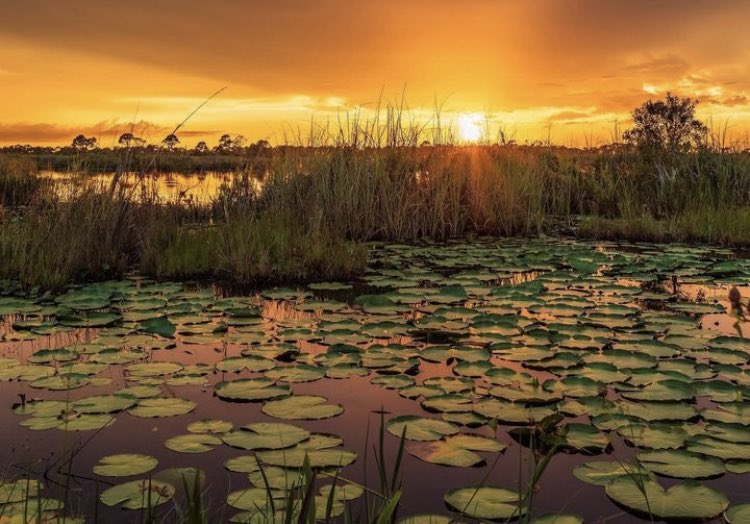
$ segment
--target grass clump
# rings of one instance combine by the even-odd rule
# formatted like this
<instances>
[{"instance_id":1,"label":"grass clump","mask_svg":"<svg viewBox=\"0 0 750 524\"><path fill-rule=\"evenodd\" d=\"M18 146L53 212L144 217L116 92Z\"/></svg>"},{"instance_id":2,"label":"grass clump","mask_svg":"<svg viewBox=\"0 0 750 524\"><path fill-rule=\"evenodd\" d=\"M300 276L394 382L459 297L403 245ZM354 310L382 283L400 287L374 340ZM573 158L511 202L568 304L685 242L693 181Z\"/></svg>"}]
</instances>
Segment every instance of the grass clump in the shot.
<instances>
[{"instance_id":1,"label":"grass clump","mask_svg":"<svg viewBox=\"0 0 750 524\"><path fill-rule=\"evenodd\" d=\"M0 179L0 196L13 204L31 203L21 211L0 214L0 277L20 280L27 287L59 288L71 282L114 277L134 269L159 278L217 278L257 284L272 282L348 278L365 269L365 251L360 245L372 241L411 242L480 236L537 236L562 232L585 238L660 242L669 241L750 246L750 154L703 148L696 151L658 151L624 146L586 150L549 147L487 146L415 146L407 139L392 140L389 146L285 147L263 151L263 168L234 178L208 203L180 200L165 202L141 176L133 183L97 188L85 183L78 193L64 198L43 192L29 166L7 158L0 165L8 175Z\"/></svg>"},{"instance_id":2,"label":"grass clump","mask_svg":"<svg viewBox=\"0 0 750 524\"><path fill-rule=\"evenodd\" d=\"M73 282L116 278L133 269L158 278L214 278L250 284L319 279L344 279L364 270L366 250L305 221L270 210L259 211L246 202L241 205L238 199L206 204L162 203L155 195L135 198L133 190L118 189L114 194L104 188L89 187L65 201L53 200L0 223L0 278L18 280L24 288L38 287L58 290Z\"/></svg>"},{"instance_id":3,"label":"grass clump","mask_svg":"<svg viewBox=\"0 0 750 524\"><path fill-rule=\"evenodd\" d=\"M10 208L29 205L40 199L43 191L48 185L46 181L38 175L37 163L32 158L28 158L0 155L0 208Z\"/></svg>"},{"instance_id":4,"label":"grass clump","mask_svg":"<svg viewBox=\"0 0 750 524\"><path fill-rule=\"evenodd\" d=\"M670 242L691 243L704 243L738 247L750 245L750 208L729 207L731 208L711 208L688 211L669 217L658 219L649 214L619 218L606 218L594 216L583 217L578 230L579 235L584 238L607 240L645 241L660 243Z\"/></svg>"},{"instance_id":5,"label":"grass clump","mask_svg":"<svg viewBox=\"0 0 750 524\"><path fill-rule=\"evenodd\" d=\"M655 153L639 149L584 150L544 147L487 146L479 147L442 146L371 149L337 148L285 149L271 163L260 203L268 207L316 216L327 230L355 240L418 241L424 239L442 240L475 235L514 236L534 236L552 231L556 224L575 222L580 215L619 222L630 240L649 240L652 234L645 223L669 221L672 233L694 241L724 243L750 242L742 239L742 210L750 204L750 155L715 151ZM724 222L733 235L717 233ZM591 226L586 226L586 235L595 234Z\"/></svg>"}]
</instances>

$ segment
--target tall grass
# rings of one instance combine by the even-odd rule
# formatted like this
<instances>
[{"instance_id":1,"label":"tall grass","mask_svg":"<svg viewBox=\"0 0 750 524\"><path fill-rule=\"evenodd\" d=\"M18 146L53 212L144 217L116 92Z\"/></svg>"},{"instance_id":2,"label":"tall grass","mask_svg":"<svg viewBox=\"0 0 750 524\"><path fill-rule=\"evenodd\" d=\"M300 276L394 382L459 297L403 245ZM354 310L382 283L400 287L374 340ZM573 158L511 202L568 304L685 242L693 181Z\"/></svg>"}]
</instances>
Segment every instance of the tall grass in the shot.
<instances>
[{"instance_id":1,"label":"tall grass","mask_svg":"<svg viewBox=\"0 0 750 524\"><path fill-rule=\"evenodd\" d=\"M320 142L339 144L335 147L285 147L264 152L261 172L249 172L224 187L211 203L165 202L141 179L131 186L114 183L109 190L89 186L63 201L41 187L31 165L0 157L0 208L28 207L19 213L0 213L0 278L18 279L27 287L59 288L73 281L107 278L135 269L159 278L213 277L252 283L295 280L348 278L364 269L366 253L361 244L371 241L412 242L476 236L535 236L563 231L592 239L703 242L735 246L750 245L750 154L707 149L695 152L660 152L617 147L583 150L550 147L417 145L428 130L409 124L400 107L384 110L384 123L350 120L340 124L338 135L324 128L318 131ZM437 138L450 140L450 134L439 131ZM262 191L251 178L262 179Z\"/></svg>"},{"instance_id":2,"label":"tall grass","mask_svg":"<svg viewBox=\"0 0 750 524\"><path fill-rule=\"evenodd\" d=\"M287 209L314 217L327 229L354 240L415 241L426 238L441 240L470 235L537 235L550 230L558 221L568 222L582 215L629 222L647 217L654 220L683 218L672 227L688 228L687 216L717 218L719 209L747 207L750 202L750 155L709 152L675 154L655 157L633 150L610 152L544 148L440 146L424 147L355 149L350 147L285 150L272 162L259 204L271 209ZM692 227L694 240L714 242L738 242L741 238L715 235L706 228ZM721 219L739 221L742 214L721 213Z\"/></svg>"},{"instance_id":3,"label":"tall grass","mask_svg":"<svg viewBox=\"0 0 750 524\"><path fill-rule=\"evenodd\" d=\"M190 278L211 277L246 283L267 283L316 279L345 279L364 269L366 254L364 249L287 213L269 210L260 214L252 204L228 192L219 200L206 204L164 203L155 195L120 186L114 194L102 187L87 187L65 200L53 200L31 208L22 216L0 222L0 278L16 279L26 288L60 289L72 282L114 278L134 269L159 278Z\"/></svg>"},{"instance_id":4,"label":"tall grass","mask_svg":"<svg viewBox=\"0 0 750 524\"><path fill-rule=\"evenodd\" d=\"M37 163L31 158L0 155L0 208L9 207L26 206L36 202L42 197L43 191L48 185L45 180L38 176Z\"/></svg>"}]
</instances>

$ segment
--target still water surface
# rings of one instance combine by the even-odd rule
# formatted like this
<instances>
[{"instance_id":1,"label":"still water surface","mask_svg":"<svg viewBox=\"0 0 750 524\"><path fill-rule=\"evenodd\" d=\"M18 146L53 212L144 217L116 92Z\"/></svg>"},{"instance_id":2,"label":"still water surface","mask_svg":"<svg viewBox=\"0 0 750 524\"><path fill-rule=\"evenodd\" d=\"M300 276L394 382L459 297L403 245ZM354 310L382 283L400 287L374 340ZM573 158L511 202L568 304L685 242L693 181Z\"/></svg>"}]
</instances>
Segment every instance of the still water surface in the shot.
<instances>
[{"instance_id":1,"label":"still water surface","mask_svg":"<svg viewBox=\"0 0 750 524\"><path fill-rule=\"evenodd\" d=\"M19 424L24 418L11 411L21 398L70 401L116 391L134 383L123 364L110 365L96 376L103 384L53 392L18 380L0 382L0 464L7 477L31 472L35 477L45 477L50 497L61 491L54 483L60 458L77 448L72 467L74 482L68 505L73 514L117 522L131 522L133 512L96 505L96 495L110 484L130 480L95 476L91 469L102 457L117 453L141 453L159 458L158 470L173 467L198 467L206 473L209 504L219 509L229 491L250 487L245 475L226 471L225 460L250 453L224 445L203 454L174 453L163 445L168 438L186 433L188 423L207 418L229 421L236 427L258 421L279 422L261 412L262 403L226 402L214 393L220 381L263 375L246 371L223 373L212 368L219 362L265 344L291 343L301 352L297 360L312 363L349 335L352 344L367 353L382 345L418 351L441 344L475 347L486 346L481 329L453 336L436 330L431 336L413 328L421 321L441 313L466 323L472 309L501 310L515 303L511 316L522 331L561 329L564 324L593 330L587 316L621 304L638 309L631 316L610 318L621 324L595 328L615 340L641 332L654 318L675 320L673 334L680 330L675 357L691 351L682 336L704 341L723 334L734 337L750 333L750 324L730 313L729 290L737 284L745 302L750 299L745 272L750 266L742 262L723 277L713 270L725 260L737 260L732 252L643 246L621 250L612 245L502 242L485 244L424 247L386 246L374 253L371 272L351 289L338 291L304 289L281 298L262 290L242 297L223 290L154 284L138 278L124 282L121 292L127 297L127 305L108 296L109 305L100 309L124 315L116 324L135 334L143 318L162 316L166 305L194 303L191 322L214 326L228 321L229 306L256 304L263 319L256 324L229 326L228 333L211 335L215 340L195 339L186 315L169 314L179 331L164 349L145 349L143 359L149 362L173 362L188 366L206 363L212 370L201 385L171 385L165 376L152 381L162 387L162 396L193 400L197 405L190 414L165 418L140 418L127 413L116 414L114 423L99 431L30 430ZM419 403L371 381L394 372L373 367L367 376L293 383L294 395L319 395L345 407L342 415L322 421L285 421L316 432L340 435L346 449L357 452L359 458L341 474L346 478L377 485L371 445L377 441L382 411L386 420L404 413L439 418L442 414L424 410ZM404 458L401 514L450 513L442 498L447 490L481 483L520 491L528 479L528 452L509 435L510 424L461 429L465 432L496 438L508 446L502 454L480 453L487 462L472 468L438 466L407 453ZM555 455L539 483L533 510L535 515L564 512L580 515L585 522L635 523L642 520L611 501L600 487L584 483L573 475L574 467L592 460L634 461L638 450L612 431L610 447L601 453L567 451ZM47 326L43 336L16 327L19 320L50 319L32 308L32 313L5 316L0 329L0 357L27 364L36 350L83 347L122 328L64 328L63 323ZM733 503L750 502L748 475L729 474L701 482L724 493ZM491 365L531 374L541 381L559 378L560 370L531 369L523 359L507 359L502 349L488 358ZM418 359L418 367L408 372L419 384L428 378L456 376L456 362ZM386 293L392 298L422 294L412 305L362 311L356 296ZM670 290L671 280L659 291L640 290L642 283L674 271L678 265L689 282ZM387 321L406 328L403 334L370 336L362 326ZM336 341L325 339L324 323L354 321L360 327L336 334ZM601 252L611 263L602 263L594 274L580 268L582 258L599 261ZM466 290L466 298L437 300L436 290L456 291L456 285ZM474 400L487 395L485 377L476 375ZM394 458L399 440L386 433L386 454ZM206 177L203 191L215 190L220 178ZM588 415L566 417L566 422L590 423ZM664 330L644 338L669 338L668 323ZM163 300L163 306L136 306L154 299ZM715 405L705 398L696 398L699 408ZM677 483L676 479L658 478L664 487ZM518 338L513 344L520 349L531 340ZM544 281L545 287L528 291L535 281ZM54 304L47 296L30 302ZM252 336L252 342L242 342L242 332ZM175 188L189 182L187 178L177 180ZM607 398L618 399L611 388ZM581 308L571 316L570 307ZM63 318L58 310L51 318Z\"/></svg>"}]
</instances>

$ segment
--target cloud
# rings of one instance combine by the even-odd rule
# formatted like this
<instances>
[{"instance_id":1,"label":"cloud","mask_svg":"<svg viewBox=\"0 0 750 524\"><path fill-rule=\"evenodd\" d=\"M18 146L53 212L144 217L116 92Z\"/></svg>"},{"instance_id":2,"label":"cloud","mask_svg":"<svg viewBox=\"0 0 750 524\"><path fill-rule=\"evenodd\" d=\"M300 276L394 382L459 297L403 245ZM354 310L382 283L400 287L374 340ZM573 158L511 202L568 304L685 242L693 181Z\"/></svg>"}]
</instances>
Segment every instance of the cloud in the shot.
<instances>
[{"instance_id":1,"label":"cloud","mask_svg":"<svg viewBox=\"0 0 750 524\"><path fill-rule=\"evenodd\" d=\"M54 122L55 129L74 128L73 123L102 121L114 115L147 120L162 128L151 133L156 137L173 127L218 87L228 85L228 90L201 110L183 131L185 137L219 130L264 138L270 130L307 125L312 115L332 116L356 106L374 107L382 90L397 101L405 84L410 105L429 113L433 100L448 100L447 111L484 112L526 126L551 122L594 123L627 113L646 99L670 91L700 98L708 104L743 105L743 93L750 93L750 33L744 28L750 16L750 2L739 0L658 0L603 1L599 0L464 0L457 10L455 0L383 0L376 2L341 0L243 0L182 0L177 8L173 0L128 3L93 0L25 0L21 2L0 2L0 69L16 73L2 76L0 98L15 101L0 117L9 122ZM23 130L24 135L54 136L56 129ZM574 113L592 107L597 109L590 115Z\"/></svg>"},{"instance_id":2,"label":"cloud","mask_svg":"<svg viewBox=\"0 0 750 524\"><path fill-rule=\"evenodd\" d=\"M53 123L0 123L0 143L13 144L23 143L42 144L68 144L79 134L96 137L101 145L106 147L115 143L121 134L128 132L132 132L150 142L160 142L165 135L171 132L172 128L146 121L132 122L103 121L98 123L77 127ZM178 132L178 136L190 138L216 134L218 132L211 130L188 130Z\"/></svg>"},{"instance_id":3,"label":"cloud","mask_svg":"<svg viewBox=\"0 0 750 524\"><path fill-rule=\"evenodd\" d=\"M669 77L679 77L689 72L690 66L685 59L673 54L657 57L652 57L627 65L623 70L628 74L633 74L660 78Z\"/></svg>"}]
</instances>

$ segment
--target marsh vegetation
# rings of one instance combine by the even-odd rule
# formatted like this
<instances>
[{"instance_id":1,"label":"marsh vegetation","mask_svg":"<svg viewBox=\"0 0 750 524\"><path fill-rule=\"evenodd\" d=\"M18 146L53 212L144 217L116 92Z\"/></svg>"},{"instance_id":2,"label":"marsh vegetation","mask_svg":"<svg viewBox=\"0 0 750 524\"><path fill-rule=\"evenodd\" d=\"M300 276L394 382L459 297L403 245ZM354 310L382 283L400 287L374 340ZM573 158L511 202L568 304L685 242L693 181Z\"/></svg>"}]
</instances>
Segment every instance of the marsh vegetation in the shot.
<instances>
[{"instance_id":1,"label":"marsh vegetation","mask_svg":"<svg viewBox=\"0 0 750 524\"><path fill-rule=\"evenodd\" d=\"M424 129L412 129L390 110L384 126L363 122L320 138L332 145L239 148L201 153L208 164L233 158L232 173L194 175L218 181L200 198L185 188L165 195L154 166L185 162L186 152L147 149L130 136L118 151L99 152L84 135L64 157L74 169L62 179L48 174L49 159L33 152L9 151L0 156L0 433L9 446L0 453L0 523L106 522L316 522L428 523L517 521L534 524L653 521L747 521L749 499L743 489L750 473L749 262L743 249L750 246L750 154L714 146L684 100L669 99L645 110L625 144L594 149L501 145L422 144Z\"/></svg>"}]
</instances>

